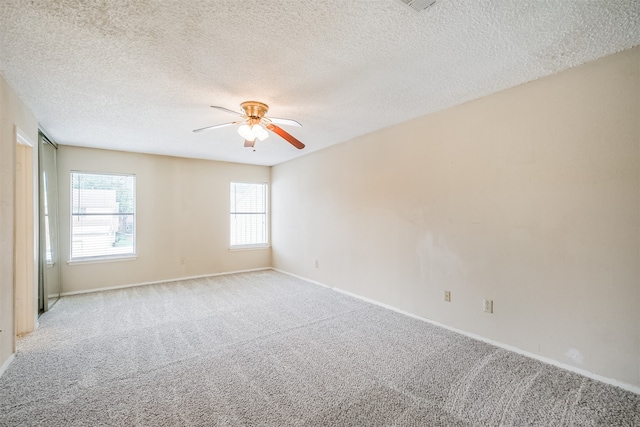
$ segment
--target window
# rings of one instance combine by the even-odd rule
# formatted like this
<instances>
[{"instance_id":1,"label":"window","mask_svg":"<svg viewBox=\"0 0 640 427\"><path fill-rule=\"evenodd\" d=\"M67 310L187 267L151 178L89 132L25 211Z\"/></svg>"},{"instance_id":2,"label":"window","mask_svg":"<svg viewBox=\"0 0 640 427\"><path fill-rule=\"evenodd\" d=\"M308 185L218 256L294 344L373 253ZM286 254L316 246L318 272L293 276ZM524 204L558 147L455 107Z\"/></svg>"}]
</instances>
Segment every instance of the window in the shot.
<instances>
[{"instance_id":1,"label":"window","mask_svg":"<svg viewBox=\"0 0 640 427\"><path fill-rule=\"evenodd\" d=\"M267 183L231 183L230 192L230 245L232 248L247 247L268 247L267 188Z\"/></svg>"},{"instance_id":2,"label":"window","mask_svg":"<svg viewBox=\"0 0 640 427\"><path fill-rule=\"evenodd\" d=\"M136 177L132 175L102 174L95 173L71 172L71 260L83 260L99 258L115 258L135 255L135 205L136 197L135 193Z\"/></svg>"}]
</instances>

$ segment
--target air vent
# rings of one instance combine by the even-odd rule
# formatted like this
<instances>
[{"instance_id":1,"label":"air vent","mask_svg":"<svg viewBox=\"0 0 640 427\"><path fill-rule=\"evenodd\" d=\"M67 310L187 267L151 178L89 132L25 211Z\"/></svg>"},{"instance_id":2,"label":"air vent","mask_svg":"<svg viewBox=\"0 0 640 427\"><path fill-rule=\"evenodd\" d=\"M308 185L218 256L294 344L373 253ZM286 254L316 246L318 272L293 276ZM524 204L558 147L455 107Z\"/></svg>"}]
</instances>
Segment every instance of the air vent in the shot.
<instances>
[{"instance_id":1,"label":"air vent","mask_svg":"<svg viewBox=\"0 0 640 427\"><path fill-rule=\"evenodd\" d=\"M424 10L433 5L436 1L437 0L400 0L400 1L413 9L418 12L420 12Z\"/></svg>"}]
</instances>

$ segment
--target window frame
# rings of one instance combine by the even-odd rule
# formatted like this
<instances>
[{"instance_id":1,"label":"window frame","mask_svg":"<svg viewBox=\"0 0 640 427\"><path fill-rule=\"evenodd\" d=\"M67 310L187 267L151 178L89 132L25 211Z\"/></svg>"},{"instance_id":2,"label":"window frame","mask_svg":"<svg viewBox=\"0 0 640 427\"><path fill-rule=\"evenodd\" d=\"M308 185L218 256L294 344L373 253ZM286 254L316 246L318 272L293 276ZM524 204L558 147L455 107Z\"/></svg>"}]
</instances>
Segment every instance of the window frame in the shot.
<instances>
[{"instance_id":1,"label":"window frame","mask_svg":"<svg viewBox=\"0 0 640 427\"><path fill-rule=\"evenodd\" d=\"M69 177L70 181L69 207L70 208L69 215L69 259L68 264L92 263L96 263L116 261L125 261L137 259L137 178L136 174L132 173L104 172L77 170L70 170ZM73 179L73 174L113 176L128 177L133 177L133 193L132 197L133 203L133 212L129 215L133 215L133 245L131 253L122 254L102 255L78 257L73 257L73 233L74 229L73 224L74 220L74 216L80 216L83 214L74 214Z\"/></svg>"},{"instance_id":2,"label":"window frame","mask_svg":"<svg viewBox=\"0 0 640 427\"><path fill-rule=\"evenodd\" d=\"M229 247L229 251L246 250L257 250L270 248L270 191L268 182L231 181L230 180L229 189L229 229L228 227ZM264 222L265 226L264 233L266 241L265 243L260 243L237 245L231 245L232 221L232 215L245 214L256 214L255 212L249 213L234 212L232 209L231 200L232 188L234 184L247 185L259 185L264 186L265 195L264 196L265 202L264 211Z\"/></svg>"}]
</instances>

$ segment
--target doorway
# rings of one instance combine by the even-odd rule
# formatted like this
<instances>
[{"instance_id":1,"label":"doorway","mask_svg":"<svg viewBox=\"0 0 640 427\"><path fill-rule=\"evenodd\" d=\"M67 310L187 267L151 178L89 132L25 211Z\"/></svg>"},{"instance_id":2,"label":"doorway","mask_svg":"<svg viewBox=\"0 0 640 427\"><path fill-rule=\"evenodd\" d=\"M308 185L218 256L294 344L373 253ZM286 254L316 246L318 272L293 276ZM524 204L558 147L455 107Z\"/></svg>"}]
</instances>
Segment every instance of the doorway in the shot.
<instances>
[{"instance_id":1,"label":"doorway","mask_svg":"<svg viewBox=\"0 0 640 427\"><path fill-rule=\"evenodd\" d=\"M14 245L14 301L15 335L23 335L33 331L37 325L37 305L38 247L38 200L37 185L38 177L37 172L38 168L37 147L22 130L15 127L16 151L15 200Z\"/></svg>"}]
</instances>

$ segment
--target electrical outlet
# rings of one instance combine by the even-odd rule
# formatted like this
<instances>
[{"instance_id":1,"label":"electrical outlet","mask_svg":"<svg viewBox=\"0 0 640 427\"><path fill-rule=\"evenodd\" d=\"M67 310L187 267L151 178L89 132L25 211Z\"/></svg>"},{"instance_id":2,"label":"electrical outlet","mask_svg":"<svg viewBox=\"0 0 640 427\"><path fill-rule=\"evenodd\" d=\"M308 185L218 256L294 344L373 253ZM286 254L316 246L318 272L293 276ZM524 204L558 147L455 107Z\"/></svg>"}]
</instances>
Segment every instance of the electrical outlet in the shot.
<instances>
[{"instance_id":1,"label":"electrical outlet","mask_svg":"<svg viewBox=\"0 0 640 427\"><path fill-rule=\"evenodd\" d=\"M319 267L319 264L317 258L315 261L314 267L317 268Z\"/></svg>"},{"instance_id":2,"label":"electrical outlet","mask_svg":"<svg viewBox=\"0 0 640 427\"><path fill-rule=\"evenodd\" d=\"M444 301L449 302L451 302L451 292L447 290L445 290L444 293Z\"/></svg>"},{"instance_id":3,"label":"electrical outlet","mask_svg":"<svg viewBox=\"0 0 640 427\"><path fill-rule=\"evenodd\" d=\"M491 300L483 299L483 311L487 313L493 313L493 301Z\"/></svg>"}]
</instances>

